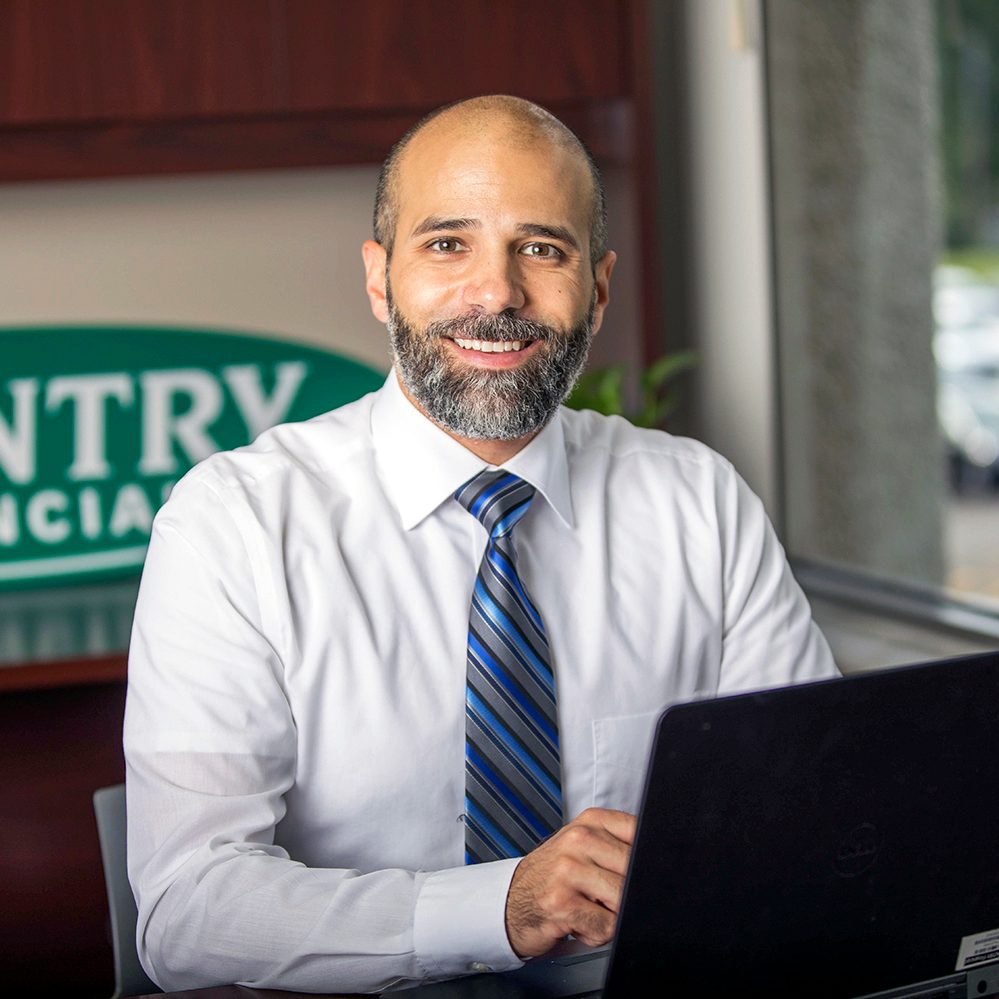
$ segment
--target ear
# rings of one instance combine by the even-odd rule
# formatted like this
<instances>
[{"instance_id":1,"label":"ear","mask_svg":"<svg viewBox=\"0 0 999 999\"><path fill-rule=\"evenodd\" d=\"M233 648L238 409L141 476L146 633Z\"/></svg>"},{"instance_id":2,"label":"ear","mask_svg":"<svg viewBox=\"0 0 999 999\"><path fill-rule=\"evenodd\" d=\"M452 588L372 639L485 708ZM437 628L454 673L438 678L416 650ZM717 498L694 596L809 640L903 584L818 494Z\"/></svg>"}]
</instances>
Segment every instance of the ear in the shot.
<instances>
[{"instance_id":1,"label":"ear","mask_svg":"<svg viewBox=\"0 0 999 999\"><path fill-rule=\"evenodd\" d=\"M389 317L386 290L387 255L384 246L372 240L366 240L362 246L362 256L365 268L366 280L365 286L372 312L376 319L383 323L387 322Z\"/></svg>"},{"instance_id":2,"label":"ear","mask_svg":"<svg viewBox=\"0 0 999 999\"><path fill-rule=\"evenodd\" d=\"M604 312L609 302L609 291L610 279L617 257L614 251L608 250L594 267L594 277L595 281L594 298L593 325L592 334L596 335L601 326Z\"/></svg>"}]
</instances>

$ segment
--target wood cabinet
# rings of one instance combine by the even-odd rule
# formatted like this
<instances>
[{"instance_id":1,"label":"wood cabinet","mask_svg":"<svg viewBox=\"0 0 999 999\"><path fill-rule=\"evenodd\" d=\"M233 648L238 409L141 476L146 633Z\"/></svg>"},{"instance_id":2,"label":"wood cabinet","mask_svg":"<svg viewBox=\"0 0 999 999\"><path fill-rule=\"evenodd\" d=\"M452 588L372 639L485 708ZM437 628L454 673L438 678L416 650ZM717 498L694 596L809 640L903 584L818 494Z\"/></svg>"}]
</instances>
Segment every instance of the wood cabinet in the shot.
<instances>
[{"instance_id":1,"label":"wood cabinet","mask_svg":"<svg viewBox=\"0 0 999 999\"><path fill-rule=\"evenodd\" d=\"M124 682L80 683L78 677L73 685L35 690L4 690L0 697L0 775L5 791L0 809L0 881L3 885L3 906L0 915L0 975L14 994L44 994L66 987L74 995L111 995L114 980L110 934L102 867L91 798L94 789L122 780L124 771L121 737L125 690Z\"/></svg>"},{"instance_id":2,"label":"wood cabinet","mask_svg":"<svg viewBox=\"0 0 999 999\"><path fill-rule=\"evenodd\" d=\"M4 0L0 20L0 181L370 162L379 162L400 131L432 107L477 93L508 92L529 97L563 114L600 156L629 156L631 143L625 132L632 104L641 4L630 0L326 0Z\"/></svg>"}]
</instances>

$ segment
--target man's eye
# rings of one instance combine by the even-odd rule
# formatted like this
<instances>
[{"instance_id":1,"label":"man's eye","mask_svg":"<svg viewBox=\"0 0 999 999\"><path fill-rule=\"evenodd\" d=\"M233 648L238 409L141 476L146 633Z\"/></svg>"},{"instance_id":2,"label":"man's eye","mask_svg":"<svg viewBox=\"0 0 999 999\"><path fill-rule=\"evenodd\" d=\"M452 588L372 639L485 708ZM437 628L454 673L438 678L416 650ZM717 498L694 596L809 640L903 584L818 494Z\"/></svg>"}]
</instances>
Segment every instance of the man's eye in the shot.
<instances>
[{"instance_id":1,"label":"man's eye","mask_svg":"<svg viewBox=\"0 0 999 999\"><path fill-rule=\"evenodd\" d=\"M520 252L538 258L554 258L562 255L561 251L556 247L550 244L533 242L525 245Z\"/></svg>"},{"instance_id":2,"label":"man's eye","mask_svg":"<svg viewBox=\"0 0 999 999\"><path fill-rule=\"evenodd\" d=\"M429 248L438 252L445 253L453 253L462 249L462 245L457 239L443 237L435 240L429 244Z\"/></svg>"}]
</instances>

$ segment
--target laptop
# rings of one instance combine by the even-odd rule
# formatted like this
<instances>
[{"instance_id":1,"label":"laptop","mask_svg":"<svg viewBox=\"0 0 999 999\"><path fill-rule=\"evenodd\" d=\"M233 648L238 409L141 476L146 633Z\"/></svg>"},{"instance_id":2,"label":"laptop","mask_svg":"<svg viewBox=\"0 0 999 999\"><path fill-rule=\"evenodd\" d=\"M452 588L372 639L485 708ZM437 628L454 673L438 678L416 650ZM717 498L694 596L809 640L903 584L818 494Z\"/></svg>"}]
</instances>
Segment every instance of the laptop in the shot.
<instances>
[{"instance_id":1,"label":"laptop","mask_svg":"<svg viewBox=\"0 0 999 999\"><path fill-rule=\"evenodd\" d=\"M492 999L577 996L630 999L653 987L668 996L792 996L813 999L964 999L999 996L999 656L997 652L671 706L658 721L616 936L610 947L591 952L572 942L512 973L454 980L412 990L423 996Z\"/></svg>"}]
</instances>

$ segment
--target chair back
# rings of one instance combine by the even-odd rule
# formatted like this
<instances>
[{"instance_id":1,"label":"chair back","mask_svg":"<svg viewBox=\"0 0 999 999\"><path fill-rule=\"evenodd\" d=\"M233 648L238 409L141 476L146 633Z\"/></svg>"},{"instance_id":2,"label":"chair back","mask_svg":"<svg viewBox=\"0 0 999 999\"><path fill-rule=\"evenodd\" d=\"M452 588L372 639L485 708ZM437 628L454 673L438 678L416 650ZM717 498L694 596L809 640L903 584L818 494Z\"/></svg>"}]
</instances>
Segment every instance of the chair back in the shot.
<instances>
[{"instance_id":1,"label":"chair back","mask_svg":"<svg viewBox=\"0 0 999 999\"><path fill-rule=\"evenodd\" d=\"M101 852L110 916L116 988L112 999L161 992L149 978L139 962L136 945L137 908L127 874L126 851L126 801L124 783L94 791L93 801Z\"/></svg>"}]
</instances>

